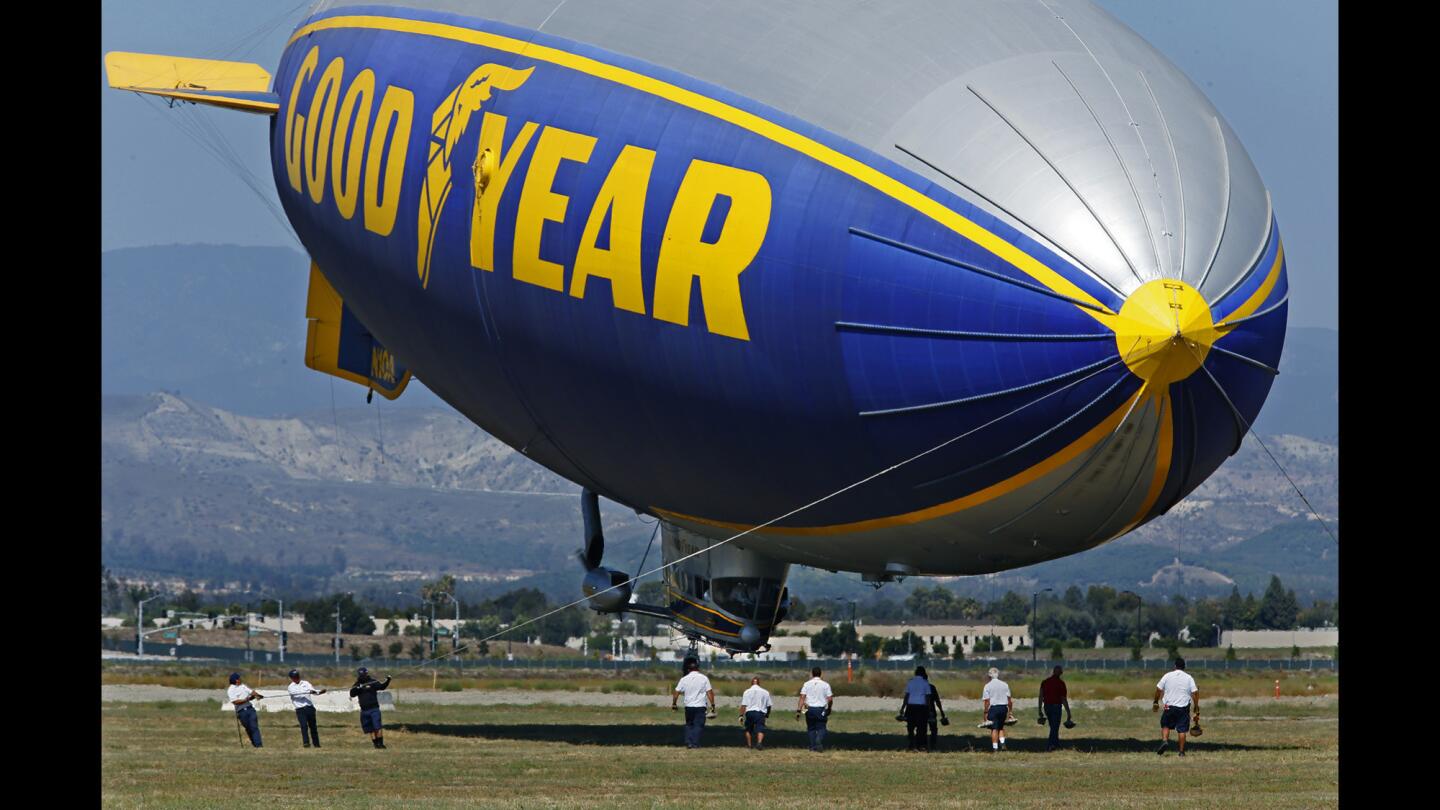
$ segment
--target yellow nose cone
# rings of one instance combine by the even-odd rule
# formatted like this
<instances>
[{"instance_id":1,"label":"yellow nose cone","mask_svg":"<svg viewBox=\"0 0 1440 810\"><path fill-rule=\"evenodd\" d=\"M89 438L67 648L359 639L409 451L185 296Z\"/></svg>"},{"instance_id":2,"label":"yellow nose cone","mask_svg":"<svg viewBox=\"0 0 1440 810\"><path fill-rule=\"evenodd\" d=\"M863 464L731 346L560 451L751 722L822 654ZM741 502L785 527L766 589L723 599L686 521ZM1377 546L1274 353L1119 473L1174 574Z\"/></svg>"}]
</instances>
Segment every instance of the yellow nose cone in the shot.
<instances>
[{"instance_id":1,"label":"yellow nose cone","mask_svg":"<svg viewBox=\"0 0 1440 810\"><path fill-rule=\"evenodd\" d=\"M1196 289L1180 281L1161 279L1146 283L1132 293L1122 307L1115 327L1117 348L1129 370L1149 383L1164 385L1187 378L1199 368L1213 343L1218 337L1209 307Z\"/></svg>"}]
</instances>

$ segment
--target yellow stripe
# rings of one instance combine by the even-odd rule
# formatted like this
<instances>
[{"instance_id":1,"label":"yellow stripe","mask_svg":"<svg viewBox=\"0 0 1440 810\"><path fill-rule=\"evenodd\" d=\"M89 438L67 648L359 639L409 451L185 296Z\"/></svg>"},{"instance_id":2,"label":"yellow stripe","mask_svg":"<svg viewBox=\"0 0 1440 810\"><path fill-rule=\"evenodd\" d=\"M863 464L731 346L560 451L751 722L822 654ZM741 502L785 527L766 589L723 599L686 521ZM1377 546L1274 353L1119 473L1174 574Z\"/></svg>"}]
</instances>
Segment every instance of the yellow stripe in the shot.
<instances>
[{"instance_id":1,"label":"yellow stripe","mask_svg":"<svg viewBox=\"0 0 1440 810\"><path fill-rule=\"evenodd\" d=\"M1233 324L1227 326L1230 322L1247 317L1257 311L1271 293L1279 279L1284 257L1283 243L1278 246L1276 256L1266 279L1244 304L1228 315L1216 326L1216 330L1223 336L1233 329Z\"/></svg>"},{"instance_id":2,"label":"yellow stripe","mask_svg":"<svg viewBox=\"0 0 1440 810\"><path fill-rule=\"evenodd\" d=\"M1129 524L1114 536L1119 536L1128 532L1141 522L1153 507L1160 495L1169 473L1173 451L1173 405L1168 387L1157 399L1157 427L1159 434L1155 460L1155 465L1150 486L1143 504Z\"/></svg>"},{"instance_id":3,"label":"yellow stripe","mask_svg":"<svg viewBox=\"0 0 1440 810\"><path fill-rule=\"evenodd\" d=\"M961 498L924 509L904 514L849 523L815 527L765 527L762 534L794 536L819 536L836 535L925 522L983 504L1007 494L1037 480L1079 456L1113 430L1124 417L1130 406L1142 393L1143 387L1117 409L1085 434L1052 456L1009 478ZM739 531L753 528L753 524L736 524L705 519L652 507L654 513L671 520L680 520Z\"/></svg>"},{"instance_id":4,"label":"yellow stripe","mask_svg":"<svg viewBox=\"0 0 1440 810\"><path fill-rule=\"evenodd\" d=\"M356 15L333 17L316 21L297 30L287 45L318 31L341 29L373 29L435 37L512 53L567 68L644 92L719 119L808 156L871 187L943 225L994 254L1053 291L1109 311L1105 305L1030 255L947 207L873 167L768 120L706 96L633 71L576 54L504 36L447 24L381 16ZM1106 326L1111 328L1114 316L1079 307Z\"/></svg>"},{"instance_id":5,"label":"yellow stripe","mask_svg":"<svg viewBox=\"0 0 1440 810\"><path fill-rule=\"evenodd\" d=\"M718 634L734 638L738 638L740 634L724 631L683 615L675 613L677 620L688 622L697 626ZM724 615L688 599L672 588L669 593L674 597L685 603L715 615L732 623L739 624Z\"/></svg>"}]
</instances>

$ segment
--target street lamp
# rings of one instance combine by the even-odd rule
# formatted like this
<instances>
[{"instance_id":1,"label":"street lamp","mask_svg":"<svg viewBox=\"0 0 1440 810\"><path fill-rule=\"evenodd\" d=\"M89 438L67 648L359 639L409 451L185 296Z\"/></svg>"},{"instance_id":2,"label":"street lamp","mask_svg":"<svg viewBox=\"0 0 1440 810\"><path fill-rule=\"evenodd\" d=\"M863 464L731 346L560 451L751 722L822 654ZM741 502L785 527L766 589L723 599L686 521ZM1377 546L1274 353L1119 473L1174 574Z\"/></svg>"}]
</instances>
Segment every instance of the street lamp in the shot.
<instances>
[{"instance_id":1,"label":"street lamp","mask_svg":"<svg viewBox=\"0 0 1440 810\"><path fill-rule=\"evenodd\" d=\"M1038 616L1038 594L1040 593L1053 591L1053 588L1046 588L1042 590L1032 593L1032 619L1030 631L1031 631L1032 651L1032 662L1036 661L1038 642L1038 637L1036 629L1036 625Z\"/></svg>"},{"instance_id":2,"label":"street lamp","mask_svg":"<svg viewBox=\"0 0 1440 810\"><path fill-rule=\"evenodd\" d=\"M1212 627L1214 628L1215 632L1215 645L1217 649L1220 645L1221 639L1221 629L1218 624L1212 623Z\"/></svg>"},{"instance_id":3,"label":"street lamp","mask_svg":"<svg viewBox=\"0 0 1440 810\"><path fill-rule=\"evenodd\" d=\"M143 642L144 637L143 614L143 607L145 603L161 598L160 594L147 599L139 600L137 604L137 655L144 655Z\"/></svg>"}]
</instances>

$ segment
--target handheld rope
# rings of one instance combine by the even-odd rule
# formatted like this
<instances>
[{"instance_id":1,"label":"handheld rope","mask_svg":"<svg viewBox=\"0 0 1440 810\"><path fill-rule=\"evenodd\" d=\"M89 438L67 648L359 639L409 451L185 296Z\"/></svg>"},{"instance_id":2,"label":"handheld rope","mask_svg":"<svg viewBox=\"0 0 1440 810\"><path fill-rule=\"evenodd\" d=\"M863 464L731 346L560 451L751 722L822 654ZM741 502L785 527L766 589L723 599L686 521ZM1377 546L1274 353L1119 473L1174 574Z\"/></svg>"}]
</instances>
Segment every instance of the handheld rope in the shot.
<instances>
[{"instance_id":1,"label":"handheld rope","mask_svg":"<svg viewBox=\"0 0 1440 810\"><path fill-rule=\"evenodd\" d=\"M723 540L599 591L571 602L481 639L473 644L485 643L540 621L570 608L589 602L595 597L621 587L627 587L646 576L665 570L702 554L707 554L718 548L804 511L872 481L993 425L1021 411L1071 388L1112 367L1113 363L1094 368L1084 375L986 422L943 441L928 449L907 458L790 511L731 536ZM421 670L430 666L435 662L449 657L470 648L472 644L466 644L412 666L411 670Z\"/></svg>"}]
</instances>

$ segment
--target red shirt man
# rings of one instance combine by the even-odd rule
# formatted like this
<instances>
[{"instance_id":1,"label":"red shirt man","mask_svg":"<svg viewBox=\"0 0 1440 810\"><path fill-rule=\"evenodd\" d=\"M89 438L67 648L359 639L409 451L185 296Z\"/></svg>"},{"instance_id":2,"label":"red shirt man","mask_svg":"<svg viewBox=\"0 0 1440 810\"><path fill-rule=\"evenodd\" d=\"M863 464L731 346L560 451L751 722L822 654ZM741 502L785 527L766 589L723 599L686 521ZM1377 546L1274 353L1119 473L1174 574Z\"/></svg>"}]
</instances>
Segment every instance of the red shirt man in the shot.
<instances>
[{"instance_id":1,"label":"red shirt man","mask_svg":"<svg viewBox=\"0 0 1440 810\"><path fill-rule=\"evenodd\" d=\"M1068 690L1061 677L1063 670L1059 665L1054 667L1052 676L1041 682L1039 700L1043 713L1043 719L1048 720L1050 732L1046 750L1051 751L1059 746L1060 709L1064 708L1067 728L1072 726L1071 713L1068 701Z\"/></svg>"}]
</instances>

